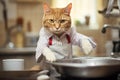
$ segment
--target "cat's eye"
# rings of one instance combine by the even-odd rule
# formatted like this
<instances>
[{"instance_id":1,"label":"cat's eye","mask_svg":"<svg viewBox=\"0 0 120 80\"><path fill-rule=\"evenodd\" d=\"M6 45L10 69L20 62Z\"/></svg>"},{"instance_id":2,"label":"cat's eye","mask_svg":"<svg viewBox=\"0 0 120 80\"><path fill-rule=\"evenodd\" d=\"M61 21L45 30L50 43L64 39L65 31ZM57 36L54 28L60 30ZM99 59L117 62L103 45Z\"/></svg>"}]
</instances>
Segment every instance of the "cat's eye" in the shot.
<instances>
[{"instance_id":1,"label":"cat's eye","mask_svg":"<svg viewBox=\"0 0 120 80\"><path fill-rule=\"evenodd\" d=\"M61 21L60 19L60 23L63 23L67 20L62 19Z\"/></svg>"},{"instance_id":2,"label":"cat's eye","mask_svg":"<svg viewBox=\"0 0 120 80\"><path fill-rule=\"evenodd\" d=\"M53 19L49 19L50 22L53 23L54 23L54 20Z\"/></svg>"}]
</instances>

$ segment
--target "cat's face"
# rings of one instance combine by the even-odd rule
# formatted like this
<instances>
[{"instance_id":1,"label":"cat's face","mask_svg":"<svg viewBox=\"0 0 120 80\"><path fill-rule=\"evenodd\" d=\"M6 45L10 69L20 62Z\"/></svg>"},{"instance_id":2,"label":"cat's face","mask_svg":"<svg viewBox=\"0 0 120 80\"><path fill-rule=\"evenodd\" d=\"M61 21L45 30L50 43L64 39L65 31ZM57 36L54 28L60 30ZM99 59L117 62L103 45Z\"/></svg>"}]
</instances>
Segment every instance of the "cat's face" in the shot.
<instances>
[{"instance_id":1,"label":"cat's face","mask_svg":"<svg viewBox=\"0 0 120 80\"><path fill-rule=\"evenodd\" d=\"M51 8L46 4L43 5L44 13L43 20L43 24L45 28L54 34L59 36L60 35L61 35L68 30L69 30L69 29L71 26L71 22L70 11L72 7L72 6L71 2L67 7L63 8Z\"/></svg>"}]
</instances>

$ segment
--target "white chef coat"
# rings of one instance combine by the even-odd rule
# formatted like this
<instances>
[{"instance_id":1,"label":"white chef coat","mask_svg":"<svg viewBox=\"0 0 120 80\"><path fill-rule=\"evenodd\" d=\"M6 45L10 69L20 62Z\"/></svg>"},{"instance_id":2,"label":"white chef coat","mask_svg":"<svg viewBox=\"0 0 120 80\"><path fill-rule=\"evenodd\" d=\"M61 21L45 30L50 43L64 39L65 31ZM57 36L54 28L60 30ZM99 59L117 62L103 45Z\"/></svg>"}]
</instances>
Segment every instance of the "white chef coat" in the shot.
<instances>
[{"instance_id":1,"label":"white chef coat","mask_svg":"<svg viewBox=\"0 0 120 80\"><path fill-rule=\"evenodd\" d=\"M70 58L72 57L72 46L70 37L67 33L65 36L66 38L59 39L58 37L57 41L55 37L54 39L55 36L50 37L49 40L48 46L50 50L52 50L54 52L56 59Z\"/></svg>"},{"instance_id":2,"label":"white chef coat","mask_svg":"<svg viewBox=\"0 0 120 80\"><path fill-rule=\"evenodd\" d=\"M42 27L39 34L39 39L37 45L36 52L36 56L35 54L36 58L36 61L39 62L42 56L43 50L45 47L49 47L49 39L52 35L53 36L54 46L55 44L58 45L60 44L61 46L61 44L66 42L67 44L66 40L67 42L66 38L66 34L70 36L71 43L72 45L76 45L80 47L80 50L82 50L81 41L82 38L84 38L88 39L94 49L96 46L95 42L93 42L90 38L86 36L76 32L75 27L72 27L61 36L60 38L51 33L43 27Z\"/></svg>"}]
</instances>

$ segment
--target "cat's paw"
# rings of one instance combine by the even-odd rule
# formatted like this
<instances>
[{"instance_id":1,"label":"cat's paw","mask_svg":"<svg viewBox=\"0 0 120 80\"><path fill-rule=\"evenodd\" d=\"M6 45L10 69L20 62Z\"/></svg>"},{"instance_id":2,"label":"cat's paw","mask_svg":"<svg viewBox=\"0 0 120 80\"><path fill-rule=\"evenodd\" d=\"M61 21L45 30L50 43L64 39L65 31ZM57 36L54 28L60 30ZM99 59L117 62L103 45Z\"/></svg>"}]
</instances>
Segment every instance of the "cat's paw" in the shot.
<instances>
[{"instance_id":1,"label":"cat's paw","mask_svg":"<svg viewBox=\"0 0 120 80\"><path fill-rule=\"evenodd\" d=\"M83 52L87 55L88 55L92 52L93 48L89 40L85 38L84 38L81 40L81 44Z\"/></svg>"},{"instance_id":2,"label":"cat's paw","mask_svg":"<svg viewBox=\"0 0 120 80\"><path fill-rule=\"evenodd\" d=\"M45 49L44 47L43 54L45 56L46 60L50 61L51 62L56 61L56 58L54 52L52 52L47 46Z\"/></svg>"}]
</instances>

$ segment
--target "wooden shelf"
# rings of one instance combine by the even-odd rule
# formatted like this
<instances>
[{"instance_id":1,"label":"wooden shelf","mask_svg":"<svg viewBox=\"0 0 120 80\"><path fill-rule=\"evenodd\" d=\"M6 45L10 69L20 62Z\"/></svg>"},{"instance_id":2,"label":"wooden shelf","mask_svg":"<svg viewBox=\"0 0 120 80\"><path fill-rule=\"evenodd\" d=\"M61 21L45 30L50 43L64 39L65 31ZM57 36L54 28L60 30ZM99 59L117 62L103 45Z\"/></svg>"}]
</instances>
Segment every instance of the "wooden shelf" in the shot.
<instances>
[{"instance_id":1,"label":"wooden shelf","mask_svg":"<svg viewBox=\"0 0 120 80\"><path fill-rule=\"evenodd\" d=\"M10 0L11 2L22 3L42 3L44 1L40 0Z\"/></svg>"}]
</instances>

